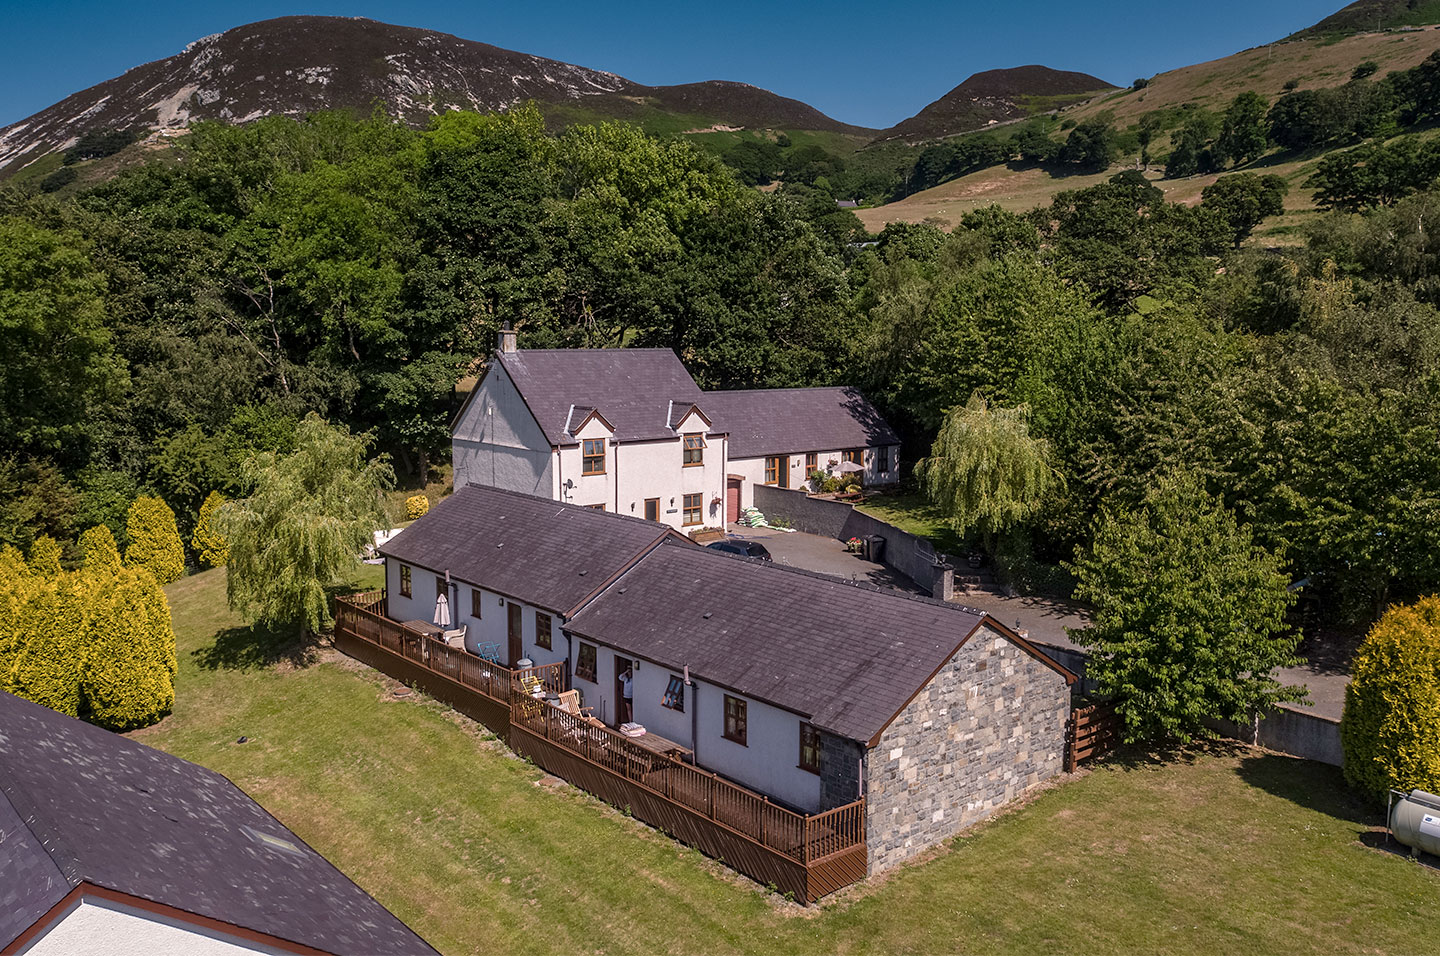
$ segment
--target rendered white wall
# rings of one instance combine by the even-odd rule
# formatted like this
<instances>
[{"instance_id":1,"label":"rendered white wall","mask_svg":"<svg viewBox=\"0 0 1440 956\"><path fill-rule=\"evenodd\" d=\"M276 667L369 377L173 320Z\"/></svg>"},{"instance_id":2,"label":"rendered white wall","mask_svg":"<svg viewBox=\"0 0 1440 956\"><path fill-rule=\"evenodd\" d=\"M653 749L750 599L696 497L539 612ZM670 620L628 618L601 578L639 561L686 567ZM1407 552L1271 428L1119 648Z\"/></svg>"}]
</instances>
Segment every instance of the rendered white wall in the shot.
<instances>
[{"instance_id":1,"label":"rendered white wall","mask_svg":"<svg viewBox=\"0 0 1440 956\"><path fill-rule=\"evenodd\" d=\"M768 456L742 459L731 459L728 472L745 476L741 491L741 509L752 507L754 502L753 486L765 483L765 461ZM865 448L863 459L865 470L863 480L865 484L874 485L893 483L899 481L899 446L890 446L889 471L878 471L878 447ZM807 453L786 455L788 462L789 488L795 490L808 490L808 471L805 466ZM838 466L844 459L843 450L817 452L817 469L839 476Z\"/></svg>"},{"instance_id":2,"label":"rendered white wall","mask_svg":"<svg viewBox=\"0 0 1440 956\"><path fill-rule=\"evenodd\" d=\"M454 484L458 488L470 482L546 497L554 496L553 462L550 445L504 368L496 362L491 368L468 403L453 432Z\"/></svg>"},{"instance_id":3,"label":"rendered white wall","mask_svg":"<svg viewBox=\"0 0 1440 956\"><path fill-rule=\"evenodd\" d=\"M50 929L18 952L32 956L188 956L239 956L243 954L279 954L287 951L247 941L122 904L93 898L83 898L79 904Z\"/></svg>"}]
</instances>

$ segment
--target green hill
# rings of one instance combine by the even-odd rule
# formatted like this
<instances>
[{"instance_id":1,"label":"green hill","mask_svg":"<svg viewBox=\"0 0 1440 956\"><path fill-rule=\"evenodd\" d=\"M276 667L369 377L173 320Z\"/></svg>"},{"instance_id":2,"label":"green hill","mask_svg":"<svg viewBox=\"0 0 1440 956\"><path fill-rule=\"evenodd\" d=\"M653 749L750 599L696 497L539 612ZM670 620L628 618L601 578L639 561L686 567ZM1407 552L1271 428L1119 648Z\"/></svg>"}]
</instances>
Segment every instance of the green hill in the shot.
<instances>
[{"instance_id":1,"label":"green hill","mask_svg":"<svg viewBox=\"0 0 1440 956\"><path fill-rule=\"evenodd\" d=\"M1440 23L1440 0L1357 0L1316 24L1292 35L1289 39L1342 35L1409 27L1418 27Z\"/></svg>"}]
</instances>

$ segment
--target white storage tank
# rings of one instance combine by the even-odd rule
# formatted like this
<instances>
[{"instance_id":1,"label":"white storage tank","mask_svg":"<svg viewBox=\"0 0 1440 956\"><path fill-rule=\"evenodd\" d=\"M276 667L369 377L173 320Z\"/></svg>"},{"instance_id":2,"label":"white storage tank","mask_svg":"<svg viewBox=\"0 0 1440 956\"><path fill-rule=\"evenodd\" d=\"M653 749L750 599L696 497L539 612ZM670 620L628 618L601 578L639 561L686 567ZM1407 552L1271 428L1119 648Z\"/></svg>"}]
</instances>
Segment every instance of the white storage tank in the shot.
<instances>
[{"instance_id":1,"label":"white storage tank","mask_svg":"<svg viewBox=\"0 0 1440 956\"><path fill-rule=\"evenodd\" d=\"M1389 823L1390 829L1396 840L1417 852L1421 851L1440 856L1440 796L1415 789L1392 806Z\"/></svg>"}]
</instances>

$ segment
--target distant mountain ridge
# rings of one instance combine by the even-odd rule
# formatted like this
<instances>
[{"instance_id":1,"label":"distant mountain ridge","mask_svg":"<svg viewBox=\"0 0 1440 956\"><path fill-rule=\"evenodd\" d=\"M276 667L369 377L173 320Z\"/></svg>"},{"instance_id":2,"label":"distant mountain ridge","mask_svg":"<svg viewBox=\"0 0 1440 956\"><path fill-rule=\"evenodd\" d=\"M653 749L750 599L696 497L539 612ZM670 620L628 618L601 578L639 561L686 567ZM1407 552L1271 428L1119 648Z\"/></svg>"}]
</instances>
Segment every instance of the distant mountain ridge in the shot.
<instances>
[{"instance_id":1,"label":"distant mountain ridge","mask_svg":"<svg viewBox=\"0 0 1440 956\"><path fill-rule=\"evenodd\" d=\"M1440 0L1357 0L1308 28L1291 35L1287 40L1317 36L1329 36L1410 27L1420 27L1440 23Z\"/></svg>"},{"instance_id":2,"label":"distant mountain ridge","mask_svg":"<svg viewBox=\"0 0 1440 956\"><path fill-rule=\"evenodd\" d=\"M910 118L880 133L876 142L896 140L914 141L947 136L979 129L991 124L1020 119L1043 110L1071 104L1091 95L1115 89L1114 85L1085 73L1052 69L1041 65L1026 66L976 73Z\"/></svg>"},{"instance_id":3,"label":"distant mountain ridge","mask_svg":"<svg viewBox=\"0 0 1440 956\"><path fill-rule=\"evenodd\" d=\"M587 112L623 118L647 107L741 127L772 127L871 135L874 131L841 123L803 103L742 83L714 81L651 88L620 76L425 29L397 26L361 18L289 16L249 24L195 41L178 54L134 68L0 130L0 169L24 166L46 154L69 147L85 132L132 127L177 131L202 118L242 123L269 114L302 115L324 109L351 109L368 112L377 102L407 121L419 123L444 110L504 110L526 101L555 105L582 105Z\"/></svg>"}]
</instances>

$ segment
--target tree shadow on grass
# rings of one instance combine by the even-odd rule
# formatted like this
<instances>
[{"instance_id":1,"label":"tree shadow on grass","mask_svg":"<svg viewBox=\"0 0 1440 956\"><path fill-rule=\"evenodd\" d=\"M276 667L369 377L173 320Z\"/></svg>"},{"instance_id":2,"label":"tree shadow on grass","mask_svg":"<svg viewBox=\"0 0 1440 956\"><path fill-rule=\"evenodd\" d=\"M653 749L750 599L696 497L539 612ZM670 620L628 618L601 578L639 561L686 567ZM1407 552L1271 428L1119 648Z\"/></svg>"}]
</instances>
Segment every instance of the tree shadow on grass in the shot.
<instances>
[{"instance_id":1,"label":"tree shadow on grass","mask_svg":"<svg viewBox=\"0 0 1440 956\"><path fill-rule=\"evenodd\" d=\"M1179 764L1193 764L1206 757L1220 757L1235 756L1251 749L1240 743L1226 739L1198 740L1188 744L1175 743L1122 745L1102 758L1105 764L1129 770Z\"/></svg>"},{"instance_id":2,"label":"tree shadow on grass","mask_svg":"<svg viewBox=\"0 0 1440 956\"><path fill-rule=\"evenodd\" d=\"M1384 804L1355 791L1346 784L1340 768L1309 760L1281 755L1253 752L1242 760L1237 772L1246 783L1300 806L1355 825L1359 837L1372 827L1385 825Z\"/></svg>"},{"instance_id":3,"label":"tree shadow on grass","mask_svg":"<svg viewBox=\"0 0 1440 956\"><path fill-rule=\"evenodd\" d=\"M191 656L198 665L207 670L247 670L268 668L280 664L303 667L315 662L318 650L313 641L302 641L292 625L277 630L258 624L252 626L228 628L218 632L212 644L194 650Z\"/></svg>"}]
</instances>

